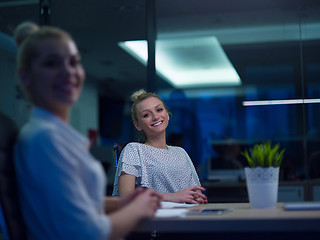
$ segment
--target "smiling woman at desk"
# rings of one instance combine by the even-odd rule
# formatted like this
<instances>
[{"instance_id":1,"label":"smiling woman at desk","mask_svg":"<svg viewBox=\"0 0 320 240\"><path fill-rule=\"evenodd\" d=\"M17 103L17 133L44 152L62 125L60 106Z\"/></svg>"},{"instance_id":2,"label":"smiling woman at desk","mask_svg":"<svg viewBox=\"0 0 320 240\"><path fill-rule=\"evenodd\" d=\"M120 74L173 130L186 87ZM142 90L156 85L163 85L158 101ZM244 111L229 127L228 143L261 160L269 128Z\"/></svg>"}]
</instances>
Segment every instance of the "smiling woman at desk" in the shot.
<instances>
[{"instance_id":1,"label":"smiling woman at desk","mask_svg":"<svg viewBox=\"0 0 320 240\"><path fill-rule=\"evenodd\" d=\"M120 156L120 160L116 172L113 195L125 196L133 192L136 186L140 186L153 189L162 195L164 201L183 202L196 204L201 203L207 203L207 197L201 192L205 190L202 186L201 188L199 179L193 164L188 154L182 147L170 146L166 144L166 131L169 121L169 113L162 99L156 93L147 93L143 89L132 94L131 99L133 102L131 110L134 125L146 138L144 143L139 143L135 142L127 144Z\"/></svg>"}]
</instances>

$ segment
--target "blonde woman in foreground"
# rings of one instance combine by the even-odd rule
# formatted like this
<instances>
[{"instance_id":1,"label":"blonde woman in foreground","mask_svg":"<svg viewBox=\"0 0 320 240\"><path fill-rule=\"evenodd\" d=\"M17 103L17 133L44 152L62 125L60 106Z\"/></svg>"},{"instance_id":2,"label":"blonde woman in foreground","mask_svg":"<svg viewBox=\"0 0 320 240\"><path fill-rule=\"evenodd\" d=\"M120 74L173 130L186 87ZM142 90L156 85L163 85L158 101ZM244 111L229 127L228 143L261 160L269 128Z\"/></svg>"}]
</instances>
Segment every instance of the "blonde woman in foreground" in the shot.
<instances>
[{"instance_id":1,"label":"blonde woman in foreground","mask_svg":"<svg viewBox=\"0 0 320 240\"><path fill-rule=\"evenodd\" d=\"M161 197L155 191L138 189L126 198L122 199L111 197L105 197L106 178L101 164L88 153L89 144L88 140L69 125L69 116L72 105L77 101L81 92L85 77L85 73L81 63L80 53L72 37L66 32L54 27L39 27L32 23L23 23L17 27L15 35L16 40L19 45L18 56L18 73L22 84L25 88L34 106L29 121L21 130L16 146L16 157L15 161L20 201L29 239L37 240L64 239L94 239L98 240L118 239L126 235L143 219L153 217L160 204Z\"/></svg>"}]
</instances>

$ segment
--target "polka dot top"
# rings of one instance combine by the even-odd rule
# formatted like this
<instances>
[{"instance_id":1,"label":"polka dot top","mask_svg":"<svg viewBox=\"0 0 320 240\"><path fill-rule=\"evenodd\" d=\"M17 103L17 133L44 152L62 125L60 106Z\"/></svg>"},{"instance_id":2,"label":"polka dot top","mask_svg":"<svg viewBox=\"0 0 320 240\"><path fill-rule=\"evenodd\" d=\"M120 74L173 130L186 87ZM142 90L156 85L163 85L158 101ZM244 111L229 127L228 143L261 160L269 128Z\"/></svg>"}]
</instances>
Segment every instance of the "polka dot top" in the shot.
<instances>
[{"instance_id":1,"label":"polka dot top","mask_svg":"<svg viewBox=\"0 0 320 240\"><path fill-rule=\"evenodd\" d=\"M135 142L127 144L121 153L116 171L113 192L112 196L118 196L118 179L122 171L128 174L136 176L136 186L140 186L154 189L156 191L162 193L173 193L189 187L196 186L194 185L200 186L200 182L192 161L184 149L180 147L168 146L168 149L162 149Z\"/></svg>"}]
</instances>

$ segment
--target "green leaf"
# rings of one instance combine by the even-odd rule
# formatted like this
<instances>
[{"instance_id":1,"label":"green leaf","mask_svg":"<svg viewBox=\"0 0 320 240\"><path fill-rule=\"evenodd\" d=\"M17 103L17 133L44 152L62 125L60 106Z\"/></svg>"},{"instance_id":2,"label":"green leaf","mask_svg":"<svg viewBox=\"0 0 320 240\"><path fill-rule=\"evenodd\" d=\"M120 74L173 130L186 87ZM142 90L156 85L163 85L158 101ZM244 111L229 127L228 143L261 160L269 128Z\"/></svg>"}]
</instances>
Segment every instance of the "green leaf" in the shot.
<instances>
[{"instance_id":1,"label":"green leaf","mask_svg":"<svg viewBox=\"0 0 320 240\"><path fill-rule=\"evenodd\" d=\"M278 142L273 148L271 142L268 142L270 141L261 144L255 144L249 151L249 153L246 149L245 151L240 153L247 159L247 160L250 167L254 168L255 167L272 167L270 166L278 167L281 165L284 155L285 149L284 149L280 151L280 146Z\"/></svg>"},{"instance_id":2,"label":"green leaf","mask_svg":"<svg viewBox=\"0 0 320 240\"><path fill-rule=\"evenodd\" d=\"M252 164L254 164L252 159L249 155L247 150L244 150L246 151L241 153L247 160L250 167L254 167L254 165Z\"/></svg>"}]
</instances>

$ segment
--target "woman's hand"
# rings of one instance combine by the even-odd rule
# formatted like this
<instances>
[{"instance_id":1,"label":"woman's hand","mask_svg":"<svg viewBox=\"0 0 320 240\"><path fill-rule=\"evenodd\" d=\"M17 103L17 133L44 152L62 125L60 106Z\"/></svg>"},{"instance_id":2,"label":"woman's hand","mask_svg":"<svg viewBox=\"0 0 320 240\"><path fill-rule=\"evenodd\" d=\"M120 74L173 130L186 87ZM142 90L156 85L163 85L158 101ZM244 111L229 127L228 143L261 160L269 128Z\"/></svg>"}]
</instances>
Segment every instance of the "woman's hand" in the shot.
<instances>
[{"instance_id":1,"label":"woman's hand","mask_svg":"<svg viewBox=\"0 0 320 240\"><path fill-rule=\"evenodd\" d=\"M151 189L143 189L139 188L128 196L120 200L122 207L121 207L116 211L112 212L109 216L112 224L112 230L111 234L110 239L119 239L126 235L142 220L149 218L154 217L155 213L160 206L162 198L158 193Z\"/></svg>"},{"instance_id":2,"label":"woman's hand","mask_svg":"<svg viewBox=\"0 0 320 240\"><path fill-rule=\"evenodd\" d=\"M197 192L194 197L195 197L195 201L199 202L197 203L200 204L206 204L208 203L207 196L201 192L206 190L205 189L203 190L197 190Z\"/></svg>"},{"instance_id":3,"label":"woman's hand","mask_svg":"<svg viewBox=\"0 0 320 240\"><path fill-rule=\"evenodd\" d=\"M132 205L137 212L137 214L141 215L142 218L148 218L153 217L157 209L161 207L161 204L162 196L156 192L154 190L150 189L137 188L133 193L124 199L122 200L122 204L127 205Z\"/></svg>"},{"instance_id":4,"label":"woman's hand","mask_svg":"<svg viewBox=\"0 0 320 240\"><path fill-rule=\"evenodd\" d=\"M125 206L131 202L139 195L146 190L148 190L140 187L137 188L134 190L135 191L125 197L120 197L120 208Z\"/></svg>"},{"instance_id":5,"label":"woman's hand","mask_svg":"<svg viewBox=\"0 0 320 240\"><path fill-rule=\"evenodd\" d=\"M164 200L167 201L169 201L181 203L185 203L198 204L207 203L207 197L201 192L206 190L205 188L198 186L195 186L187 188L175 193L167 193L161 194L164 196Z\"/></svg>"}]
</instances>

